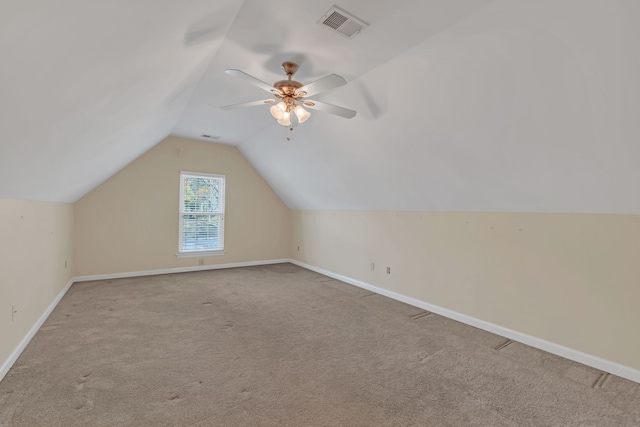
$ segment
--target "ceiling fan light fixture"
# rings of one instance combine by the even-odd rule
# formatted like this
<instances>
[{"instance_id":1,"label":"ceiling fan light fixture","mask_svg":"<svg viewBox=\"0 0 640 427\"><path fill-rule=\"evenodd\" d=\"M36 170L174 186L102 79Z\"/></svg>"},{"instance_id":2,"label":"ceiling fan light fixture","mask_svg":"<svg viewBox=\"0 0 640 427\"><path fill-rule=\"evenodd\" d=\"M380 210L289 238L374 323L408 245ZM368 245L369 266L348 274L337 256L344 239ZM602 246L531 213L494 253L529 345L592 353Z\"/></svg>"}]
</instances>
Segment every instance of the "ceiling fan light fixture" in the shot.
<instances>
[{"instance_id":1,"label":"ceiling fan light fixture","mask_svg":"<svg viewBox=\"0 0 640 427\"><path fill-rule=\"evenodd\" d=\"M273 105L270 109L271 115L277 120L279 120L283 118L284 116L284 111L281 109L279 104L275 104L277 105Z\"/></svg>"},{"instance_id":2,"label":"ceiling fan light fixture","mask_svg":"<svg viewBox=\"0 0 640 427\"><path fill-rule=\"evenodd\" d=\"M282 114L282 118L278 119L277 122L282 125L285 126L290 126L291 124L291 113L288 111L284 111Z\"/></svg>"},{"instance_id":3,"label":"ceiling fan light fixture","mask_svg":"<svg viewBox=\"0 0 640 427\"><path fill-rule=\"evenodd\" d=\"M297 116L299 123L303 123L310 117L310 113L301 106L297 105L294 109L295 115Z\"/></svg>"},{"instance_id":4,"label":"ceiling fan light fixture","mask_svg":"<svg viewBox=\"0 0 640 427\"><path fill-rule=\"evenodd\" d=\"M291 118L289 114L281 119L278 119L277 122L282 125L285 126L290 126L291 124Z\"/></svg>"}]
</instances>

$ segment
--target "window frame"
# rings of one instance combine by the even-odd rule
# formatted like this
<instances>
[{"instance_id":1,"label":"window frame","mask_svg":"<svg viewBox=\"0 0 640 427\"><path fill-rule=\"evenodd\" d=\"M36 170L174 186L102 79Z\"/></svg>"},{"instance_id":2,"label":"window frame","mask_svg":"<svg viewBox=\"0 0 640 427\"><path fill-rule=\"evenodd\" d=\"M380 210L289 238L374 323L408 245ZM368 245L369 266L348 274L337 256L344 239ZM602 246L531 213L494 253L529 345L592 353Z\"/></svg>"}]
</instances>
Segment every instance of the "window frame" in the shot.
<instances>
[{"instance_id":1,"label":"window frame","mask_svg":"<svg viewBox=\"0 0 640 427\"><path fill-rule=\"evenodd\" d=\"M204 256L224 255L224 242L226 185L226 175L199 172L185 171L180 171L179 182L179 206L178 213L179 217L178 226L178 250L177 257L180 258ZM197 213L184 211L184 180L187 178L213 178L221 180L221 185L220 189L221 195L219 205L219 211L215 212L201 212ZM183 241L184 233L184 215L219 215L221 225L218 230L218 242L221 244L219 249L201 249L185 250Z\"/></svg>"}]
</instances>

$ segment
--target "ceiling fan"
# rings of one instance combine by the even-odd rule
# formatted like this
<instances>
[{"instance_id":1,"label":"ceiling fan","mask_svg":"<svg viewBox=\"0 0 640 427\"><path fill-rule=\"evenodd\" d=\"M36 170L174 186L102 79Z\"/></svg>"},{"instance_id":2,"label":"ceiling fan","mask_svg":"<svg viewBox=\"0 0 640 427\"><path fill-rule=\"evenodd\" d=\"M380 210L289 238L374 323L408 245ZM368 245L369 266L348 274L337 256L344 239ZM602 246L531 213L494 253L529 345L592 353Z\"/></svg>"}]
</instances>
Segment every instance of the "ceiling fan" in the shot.
<instances>
[{"instance_id":1,"label":"ceiling fan","mask_svg":"<svg viewBox=\"0 0 640 427\"><path fill-rule=\"evenodd\" d=\"M269 104L273 104L270 109L272 116L283 126L294 126L307 120L311 115L304 107L332 114L349 119L355 117L356 111L326 103L308 99L307 97L345 85L347 81L342 77L335 74L331 74L316 81L306 85L291 79L298 69L298 65L293 62L283 62L282 67L287 75L287 79L278 81L270 85L242 71L235 69L226 69L226 73L246 81L274 95L274 98L220 107L227 110Z\"/></svg>"}]
</instances>

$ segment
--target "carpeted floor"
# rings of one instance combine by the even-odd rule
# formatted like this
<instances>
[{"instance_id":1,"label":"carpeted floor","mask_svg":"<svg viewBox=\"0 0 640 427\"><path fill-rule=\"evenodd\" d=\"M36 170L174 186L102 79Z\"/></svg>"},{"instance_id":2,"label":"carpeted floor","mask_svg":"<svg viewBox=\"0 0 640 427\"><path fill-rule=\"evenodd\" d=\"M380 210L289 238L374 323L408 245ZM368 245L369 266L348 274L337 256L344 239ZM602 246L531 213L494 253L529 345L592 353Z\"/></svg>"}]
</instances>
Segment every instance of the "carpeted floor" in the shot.
<instances>
[{"instance_id":1,"label":"carpeted floor","mask_svg":"<svg viewBox=\"0 0 640 427\"><path fill-rule=\"evenodd\" d=\"M210 426L640 426L640 384L627 381L418 309L289 264L277 265L82 283L75 283L0 385L0 425L5 426Z\"/></svg>"}]
</instances>

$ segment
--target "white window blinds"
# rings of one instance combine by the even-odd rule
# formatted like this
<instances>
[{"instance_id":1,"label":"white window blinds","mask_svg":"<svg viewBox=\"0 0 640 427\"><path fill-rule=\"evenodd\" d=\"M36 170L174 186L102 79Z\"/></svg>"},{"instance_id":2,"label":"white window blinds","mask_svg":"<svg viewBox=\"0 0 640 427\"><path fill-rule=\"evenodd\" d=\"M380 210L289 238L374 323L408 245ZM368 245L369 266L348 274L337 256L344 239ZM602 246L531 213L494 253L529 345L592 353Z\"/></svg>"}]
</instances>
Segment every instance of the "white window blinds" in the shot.
<instances>
[{"instance_id":1,"label":"white window blinds","mask_svg":"<svg viewBox=\"0 0 640 427\"><path fill-rule=\"evenodd\" d=\"M192 253L197 254L204 252L221 252L224 248L224 212L225 190L225 176L190 172L180 172L180 207L179 230L179 253L184 254Z\"/></svg>"}]
</instances>

